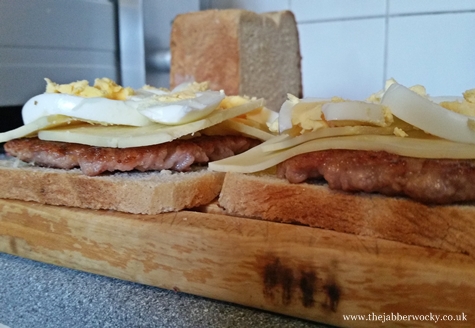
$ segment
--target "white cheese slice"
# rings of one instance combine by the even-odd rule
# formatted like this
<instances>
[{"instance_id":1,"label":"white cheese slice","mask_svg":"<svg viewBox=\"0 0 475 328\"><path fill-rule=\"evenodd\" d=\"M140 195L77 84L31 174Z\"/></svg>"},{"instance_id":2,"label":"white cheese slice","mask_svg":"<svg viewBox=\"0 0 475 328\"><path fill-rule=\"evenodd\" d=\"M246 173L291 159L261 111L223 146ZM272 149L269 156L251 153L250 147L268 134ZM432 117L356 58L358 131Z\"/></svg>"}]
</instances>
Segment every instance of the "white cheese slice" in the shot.
<instances>
[{"instance_id":1,"label":"white cheese slice","mask_svg":"<svg viewBox=\"0 0 475 328\"><path fill-rule=\"evenodd\" d=\"M389 135L393 134L393 128L387 127L354 126L347 126L343 127L324 128L316 131L308 132L294 137L290 137L284 140L267 145L262 147L264 152L268 152L272 151L281 150L287 148L293 147L298 145L315 139L333 137L339 136L371 134Z\"/></svg>"},{"instance_id":2,"label":"white cheese slice","mask_svg":"<svg viewBox=\"0 0 475 328\"><path fill-rule=\"evenodd\" d=\"M27 124L41 117L45 117L53 115L62 115L76 118L83 121L90 121L102 124L112 124L138 126L145 126L153 123L146 117L138 112L138 107L143 103L139 100L116 100L100 97L88 98L66 94L52 93L44 93L36 96L27 101L22 109L22 118L24 123Z\"/></svg>"},{"instance_id":3,"label":"white cheese slice","mask_svg":"<svg viewBox=\"0 0 475 328\"><path fill-rule=\"evenodd\" d=\"M266 132L258 128L253 127L240 122L239 122L232 120L227 120L222 123L222 125L228 129L233 130L247 136L256 138L260 140L268 140L274 137L274 135L268 132Z\"/></svg>"},{"instance_id":4,"label":"white cheese slice","mask_svg":"<svg viewBox=\"0 0 475 328\"><path fill-rule=\"evenodd\" d=\"M62 125L67 124L75 120L73 118L61 115L52 115L50 116L37 118L37 119L29 123L12 130L0 133L0 142L6 142L10 140L29 136L34 135L40 130L56 127Z\"/></svg>"}]
</instances>

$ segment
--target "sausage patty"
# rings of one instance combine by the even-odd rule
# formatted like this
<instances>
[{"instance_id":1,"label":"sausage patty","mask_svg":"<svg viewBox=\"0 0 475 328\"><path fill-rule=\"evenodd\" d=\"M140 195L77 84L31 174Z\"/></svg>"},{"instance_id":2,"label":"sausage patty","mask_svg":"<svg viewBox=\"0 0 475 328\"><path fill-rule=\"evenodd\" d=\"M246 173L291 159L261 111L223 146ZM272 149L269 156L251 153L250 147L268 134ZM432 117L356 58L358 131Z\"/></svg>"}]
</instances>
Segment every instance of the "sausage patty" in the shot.
<instances>
[{"instance_id":1,"label":"sausage patty","mask_svg":"<svg viewBox=\"0 0 475 328\"><path fill-rule=\"evenodd\" d=\"M278 165L278 176L284 178L293 183L299 183L311 178L324 178L331 189L353 192L376 192L390 196L405 196L424 203L443 204L475 200L475 160L429 159L413 158L396 155L381 151L335 150L328 150L298 155Z\"/></svg>"},{"instance_id":2,"label":"sausage patty","mask_svg":"<svg viewBox=\"0 0 475 328\"><path fill-rule=\"evenodd\" d=\"M143 171L168 169L178 171L189 171L192 164L203 164L241 153L257 145L260 141L242 136L201 136L185 140L176 140L161 144L141 147L125 148L117 148L97 147L79 144L40 140L36 138L27 138L11 140L4 145L4 149L8 154L26 162L40 166L67 169L79 167L84 174L91 176L95 176L107 171L127 171L136 170Z\"/></svg>"}]
</instances>

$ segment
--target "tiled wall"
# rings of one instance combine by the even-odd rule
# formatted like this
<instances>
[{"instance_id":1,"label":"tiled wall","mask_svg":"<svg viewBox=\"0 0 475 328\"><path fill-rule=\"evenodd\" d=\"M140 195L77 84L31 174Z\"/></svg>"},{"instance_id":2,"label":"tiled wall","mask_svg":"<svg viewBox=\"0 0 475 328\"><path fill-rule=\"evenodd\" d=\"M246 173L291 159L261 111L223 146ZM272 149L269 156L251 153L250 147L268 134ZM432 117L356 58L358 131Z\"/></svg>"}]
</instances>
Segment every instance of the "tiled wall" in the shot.
<instances>
[{"instance_id":1,"label":"tiled wall","mask_svg":"<svg viewBox=\"0 0 475 328\"><path fill-rule=\"evenodd\" d=\"M382 88L385 80L392 77L404 85L423 84L430 95L458 95L467 89L475 88L475 43L472 36L475 30L475 1L470 0L275 0L210 0L210 6L216 8L242 8L258 12L288 9L293 11L297 19L301 43L304 96L328 97L336 95L352 99L363 99Z\"/></svg>"}]
</instances>

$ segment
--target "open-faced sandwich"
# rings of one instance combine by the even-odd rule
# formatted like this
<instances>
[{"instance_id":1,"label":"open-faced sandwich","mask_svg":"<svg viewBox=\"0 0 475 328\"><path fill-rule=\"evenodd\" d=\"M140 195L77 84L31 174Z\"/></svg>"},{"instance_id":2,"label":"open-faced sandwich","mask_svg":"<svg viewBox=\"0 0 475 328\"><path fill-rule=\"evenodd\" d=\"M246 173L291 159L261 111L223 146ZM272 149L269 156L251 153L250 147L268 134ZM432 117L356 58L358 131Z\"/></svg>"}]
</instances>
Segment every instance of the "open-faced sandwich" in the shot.
<instances>
[{"instance_id":1,"label":"open-faced sandwich","mask_svg":"<svg viewBox=\"0 0 475 328\"><path fill-rule=\"evenodd\" d=\"M226 176L219 202L227 213L276 221L302 224L345 232L389 239L415 244L471 253L475 253L475 242L461 232L474 226L475 208L472 204L475 200L475 99L473 90L466 91L463 97L429 97L422 86L406 87L390 79L385 89L373 95L365 101L349 101L337 97L330 99L305 98L301 99L291 96L282 106L278 121L279 135L242 154L211 163L209 169L230 173Z\"/></svg>"},{"instance_id":2,"label":"open-faced sandwich","mask_svg":"<svg viewBox=\"0 0 475 328\"><path fill-rule=\"evenodd\" d=\"M184 83L170 90L146 86L137 90L122 87L109 79L97 79L92 87L86 80L60 85L47 80L46 92L30 99L24 106L22 112L24 126L0 134L0 142L5 142L4 149L13 159L0 162L1 198L21 199L56 205L63 205L99 209L112 209L134 213L157 213L190 208L208 203L219 194L224 174L207 170L207 163L240 153L273 136L267 128L266 121L271 120L277 114L265 108L263 100L237 96L228 97L221 91L209 91L206 83Z\"/></svg>"}]
</instances>

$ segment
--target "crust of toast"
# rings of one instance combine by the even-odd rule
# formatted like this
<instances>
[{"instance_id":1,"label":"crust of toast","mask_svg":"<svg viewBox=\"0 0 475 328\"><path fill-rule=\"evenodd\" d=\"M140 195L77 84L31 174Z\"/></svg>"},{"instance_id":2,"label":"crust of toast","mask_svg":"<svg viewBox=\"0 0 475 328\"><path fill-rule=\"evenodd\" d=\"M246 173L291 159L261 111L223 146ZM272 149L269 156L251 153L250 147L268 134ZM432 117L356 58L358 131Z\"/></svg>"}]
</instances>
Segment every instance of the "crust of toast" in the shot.
<instances>
[{"instance_id":1,"label":"crust of toast","mask_svg":"<svg viewBox=\"0 0 475 328\"><path fill-rule=\"evenodd\" d=\"M426 205L406 198L388 197L376 194L353 194L329 189L326 184L292 184L282 179L266 174L251 174L227 173L223 185L218 204L230 215L243 216L278 222L299 224L342 232L397 241L404 243L464 253L475 257L475 208L474 204L438 205Z\"/></svg>"},{"instance_id":2,"label":"crust of toast","mask_svg":"<svg viewBox=\"0 0 475 328\"><path fill-rule=\"evenodd\" d=\"M172 88L185 81L194 80L199 82L208 81L212 90L224 90L227 95L244 95L252 97L266 98L266 107L278 111L289 93L302 97L301 60L299 38L296 20L292 12L286 11L259 14L241 9L228 9L226 10L207 10L178 15L174 20L171 33L171 52L170 87Z\"/></svg>"},{"instance_id":3,"label":"crust of toast","mask_svg":"<svg viewBox=\"0 0 475 328\"><path fill-rule=\"evenodd\" d=\"M91 177L82 174L79 169L68 170L34 167L14 159L0 161L0 198L32 201L44 204L69 206L82 208L99 209L106 209L138 214L155 214L192 208L207 204L215 199L219 194L224 177L224 173L214 172L209 171L205 168L190 172L182 173L168 171L154 172L140 172L120 173Z\"/></svg>"}]
</instances>

